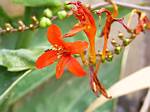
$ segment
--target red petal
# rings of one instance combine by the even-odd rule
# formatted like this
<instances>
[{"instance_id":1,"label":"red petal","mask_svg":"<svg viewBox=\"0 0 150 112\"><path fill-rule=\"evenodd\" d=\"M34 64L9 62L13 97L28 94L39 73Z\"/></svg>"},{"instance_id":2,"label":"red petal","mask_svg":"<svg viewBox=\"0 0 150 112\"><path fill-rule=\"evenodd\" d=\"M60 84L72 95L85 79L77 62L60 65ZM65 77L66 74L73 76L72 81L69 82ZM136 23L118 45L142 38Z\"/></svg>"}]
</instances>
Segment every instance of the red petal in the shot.
<instances>
[{"instance_id":1,"label":"red petal","mask_svg":"<svg viewBox=\"0 0 150 112\"><path fill-rule=\"evenodd\" d=\"M53 45L63 46L63 43L61 31L59 27L57 25L53 24L48 28L48 34L47 32L48 36L48 41Z\"/></svg>"},{"instance_id":2,"label":"red petal","mask_svg":"<svg viewBox=\"0 0 150 112\"><path fill-rule=\"evenodd\" d=\"M57 59L57 52L52 50L49 50L47 51L40 56L37 60L36 62L36 66L38 69L42 69L42 68L51 64Z\"/></svg>"},{"instance_id":3,"label":"red petal","mask_svg":"<svg viewBox=\"0 0 150 112\"><path fill-rule=\"evenodd\" d=\"M77 41L75 42L71 42L65 43L65 49L69 50L71 53L72 54L79 54L83 52L87 47L88 49L88 42L84 41Z\"/></svg>"},{"instance_id":4,"label":"red petal","mask_svg":"<svg viewBox=\"0 0 150 112\"><path fill-rule=\"evenodd\" d=\"M95 21L92 14L90 10L86 7L79 1L75 2L71 2L68 4L72 4L75 5L77 9L73 10L75 9L72 9L75 15L80 21L82 24L82 22L93 25L95 27L96 27L95 22Z\"/></svg>"},{"instance_id":5,"label":"red petal","mask_svg":"<svg viewBox=\"0 0 150 112\"><path fill-rule=\"evenodd\" d=\"M77 33L85 29L85 28L86 27L81 24L76 24L68 33L63 36L64 37L69 37L73 36Z\"/></svg>"},{"instance_id":6,"label":"red petal","mask_svg":"<svg viewBox=\"0 0 150 112\"><path fill-rule=\"evenodd\" d=\"M83 5L81 5L82 10L83 10L87 20L85 21L90 21L88 22L92 25L90 26L96 27L94 18L91 11L86 7ZM81 15L81 17L82 17L82 16Z\"/></svg>"},{"instance_id":7,"label":"red petal","mask_svg":"<svg viewBox=\"0 0 150 112\"><path fill-rule=\"evenodd\" d=\"M67 65L68 70L75 75L79 77L85 76L86 74L86 73L80 64L75 58L71 57L70 58L69 63Z\"/></svg>"},{"instance_id":8,"label":"red petal","mask_svg":"<svg viewBox=\"0 0 150 112\"><path fill-rule=\"evenodd\" d=\"M66 57L62 56L58 63L56 67L56 78L59 79L62 75L64 71L64 68L68 62L70 58L71 57Z\"/></svg>"},{"instance_id":9,"label":"red petal","mask_svg":"<svg viewBox=\"0 0 150 112\"><path fill-rule=\"evenodd\" d=\"M141 20L139 19L138 23L135 29L135 33L138 34L144 31L144 24L146 24L148 29L150 29L150 22L147 17L147 16L143 17ZM139 18L140 18L140 17L139 16Z\"/></svg>"}]
</instances>

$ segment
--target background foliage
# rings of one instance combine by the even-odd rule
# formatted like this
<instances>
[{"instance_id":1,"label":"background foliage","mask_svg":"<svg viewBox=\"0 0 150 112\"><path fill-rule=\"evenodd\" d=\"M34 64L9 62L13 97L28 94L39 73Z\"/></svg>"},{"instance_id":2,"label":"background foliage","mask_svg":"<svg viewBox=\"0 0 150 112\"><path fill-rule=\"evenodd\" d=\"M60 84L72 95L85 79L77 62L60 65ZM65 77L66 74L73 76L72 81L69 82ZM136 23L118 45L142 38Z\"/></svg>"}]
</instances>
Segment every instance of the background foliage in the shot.
<instances>
[{"instance_id":1,"label":"background foliage","mask_svg":"<svg viewBox=\"0 0 150 112\"><path fill-rule=\"evenodd\" d=\"M46 29L40 28L34 31L30 31L14 33L9 33L4 35L0 35L0 88L0 112L71 112L81 112L96 98L89 88L88 75L83 78L77 78L73 76L67 71L60 80L55 80L55 64L46 68L42 70L36 70L34 64L34 63L37 58L45 49L49 48L49 44L46 37ZM20 3L26 7L25 13L22 17L18 17L12 18L5 14L5 13L1 7L0 12L0 25L2 26L5 22L9 22L15 25L18 18L23 19L26 24L30 23L30 16L35 15L40 18L42 16L42 12L47 6L55 12L59 9L63 2L56 0L12 0L16 3ZM99 73L99 77L104 85L108 88L119 79L121 69L121 65L123 53L120 55L115 57L111 63L107 63L103 64ZM64 33L69 31L68 30L77 22L72 16L64 20L58 20L54 21L57 25L61 27ZM98 109L97 111L106 112L112 112L115 106L116 101L111 101L106 104ZM81 40L86 40L85 34L81 33L74 38L72 38L68 41ZM121 15L118 16L125 16L129 11L128 9L120 7L119 11ZM97 17L94 18L98 19Z\"/></svg>"}]
</instances>

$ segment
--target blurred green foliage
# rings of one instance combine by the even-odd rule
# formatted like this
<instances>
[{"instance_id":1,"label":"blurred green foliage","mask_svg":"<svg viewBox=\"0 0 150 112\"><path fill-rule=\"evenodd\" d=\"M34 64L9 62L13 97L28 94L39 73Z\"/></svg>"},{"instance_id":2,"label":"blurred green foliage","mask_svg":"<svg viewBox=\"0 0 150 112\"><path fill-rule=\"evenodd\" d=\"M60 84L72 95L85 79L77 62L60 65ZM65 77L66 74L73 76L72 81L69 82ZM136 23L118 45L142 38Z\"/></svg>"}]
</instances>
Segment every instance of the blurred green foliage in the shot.
<instances>
[{"instance_id":1,"label":"blurred green foliage","mask_svg":"<svg viewBox=\"0 0 150 112\"><path fill-rule=\"evenodd\" d=\"M69 72L65 72L63 76L60 80L55 80L55 64L52 65L41 70L35 70L34 63L38 56L44 52L44 50L48 49L50 45L47 41L46 34L46 29L40 28L34 31L30 31L14 33L9 33L4 35L0 35L0 81L0 112L83 112L86 107L96 98L90 89L89 85L88 76L81 78L77 78L73 76ZM12 0L16 3L19 3L27 6L25 14L22 18L26 24L30 24L30 16L35 15L39 17L42 16L42 12L43 8L48 6L53 7L53 11L56 12L54 9L59 9L56 7L60 6L61 2L56 0ZM107 63L102 65L100 71L99 76L103 84L108 88L119 79L121 68L122 54L115 57L111 63ZM61 27L63 33L68 32L77 21L76 21L74 17L70 17L64 20L55 20L54 23ZM111 101L98 109L97 111L104 112L112 112L116 103L115 101ZM2 25L6 22L12 22L17 20L10 18L6 15L2 9L0 9L0 24ZM65 41L87 40L84 33L80 33L73 38L70 38ZM130 11L124 8L120 8L120 16L126 15Z\"/></svg>"}]
</instances>

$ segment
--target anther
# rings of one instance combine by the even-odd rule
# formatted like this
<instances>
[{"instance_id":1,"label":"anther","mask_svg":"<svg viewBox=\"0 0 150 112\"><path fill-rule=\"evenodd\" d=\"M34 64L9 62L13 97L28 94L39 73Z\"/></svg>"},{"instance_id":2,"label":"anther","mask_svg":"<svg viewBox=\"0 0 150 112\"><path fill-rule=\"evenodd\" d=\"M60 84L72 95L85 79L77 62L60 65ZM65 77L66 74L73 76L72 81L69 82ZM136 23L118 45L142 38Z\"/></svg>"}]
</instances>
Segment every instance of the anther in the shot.
<instances>
[{"instance_id":1,"label":"anther","mask_svg":"<svg viewBox=\"0 0 150 112\"><path fill-rule=\"evenodd\" d=\"M57 57L58 59L61 58L62 55L58 53L57 52Z\"/></svg>"}]
</instances>

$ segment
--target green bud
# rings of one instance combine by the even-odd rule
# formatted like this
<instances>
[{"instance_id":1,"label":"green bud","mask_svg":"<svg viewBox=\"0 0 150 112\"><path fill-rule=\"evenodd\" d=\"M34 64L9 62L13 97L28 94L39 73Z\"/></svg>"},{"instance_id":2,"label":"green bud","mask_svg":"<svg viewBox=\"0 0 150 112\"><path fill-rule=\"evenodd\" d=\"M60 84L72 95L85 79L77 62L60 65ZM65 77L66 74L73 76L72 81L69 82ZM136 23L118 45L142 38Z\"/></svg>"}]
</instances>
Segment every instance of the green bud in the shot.
<instances>
[{"instance_id":1,"label":"green bud","mask_svg":"<svg viewBox=\"0 0 150 112\"><path fill-rule=\"evenodd\" d=\"M124 37L123 33L120 32L118 35L119 39L121 39L121 41Z\"/></svg>"},{"instance_id":2,"label":"green bud","mask_svg":"<svg viewBox=\"0 0 150 112\"><path fill-rule=\"evenodd\" d=\"M52 11L48 8L46 9L45 9L43 13L45 14L43 15L49 18L51 18L53 15Z\"/></svg>"},{"instance_id":3,"label":"green bud","mask_svg":"<svg viewBox=\"0 0 150 112\"><path fill-rule=\"evenodd\" d=\"M65 1L64 6L65 9L71 9L72 7L73 6L69 4L68 5L69 1Z\"/></svg>"},{"instance_id":4,"label":"green bud","mask_svg":"<svg viewBox=\"0 0 150 112\"><path fill-rule=\"evenodd\" d=\"M60 11L57 12L58 18L62 20L63 19L67 16L67 12L64 10Z\"/></svg>"},{"instance_id":5,"label":"green bud","mask_svg":"<svg viewBox=\"0 0 150 112\"><path fill-rule=\"evenodd\" d=\"M107 56L107 61L109 61L109 62L113 60L113 54L111 53L110 52Z\"/></svg>"},{"instance_id":6,"label":"green bud","mask_svg":"<svg viewBox=\"0 0 150 112\"><path fill-rule=\"evenodd\" d=\"M131 42L131 39L124 39L123 41L123 45L126 46Z\"/></svg>"},{"instance_id":7,"label":"green bud","mask_svg":"<svg viewBox=\"0 0 150 112\"><path fill-rule=\"evenodd\" d=\"M115 49L115 54L118 54L116 55L120 54L121 50L122 50L121 46L117 46Z\"/></svg>"},{"instance_id":8,"label":"green bud","mask_svg":"<svg viewBox=\"0 0 150 112\"><path fill-rule=\"evenodd\" d=\"M112 39L111 42L112 45L116 47L118 45L115 39Z\"/></svg>"},{"instance_id":9,"label":"green bud","mask_svg":"<svg viewBox=\"0 0 150 112\"><path fill-rule=\"evenodd\" d=\"M42 17L40 20L40 27L47 27L51 25L52 23L50 19L46 17Z\"/></svg>"}]
</instances>

